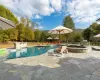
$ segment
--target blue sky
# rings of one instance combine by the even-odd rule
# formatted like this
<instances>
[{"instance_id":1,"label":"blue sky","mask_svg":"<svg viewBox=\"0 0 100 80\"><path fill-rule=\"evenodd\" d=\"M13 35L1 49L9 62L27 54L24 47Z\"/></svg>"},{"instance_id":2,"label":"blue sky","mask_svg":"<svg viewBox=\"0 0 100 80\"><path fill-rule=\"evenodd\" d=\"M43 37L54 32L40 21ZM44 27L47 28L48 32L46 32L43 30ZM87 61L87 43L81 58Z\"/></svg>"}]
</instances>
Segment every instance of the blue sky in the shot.
<instances>
[{"instance_id":1,"label":"blue sky","mask_svg":"<svg viewBox=\"0 0 100 80\"><path fill-rule=\"evenodd\" d=\"M33 17L32 21L34 22L34 21L40 24L41 25L43 26L39 27L44 30L48 30L56 27L56 26L63 25L63 20L65 16L64 14L58 13L54 13L49 16L44 16L40 19L34 19ZM88 27L90 26L88 25L92 24L90 22L82 23L77 23L73 22L75 23L75 27L79 29L84 29ZM74 20L73 19L73 21L74 21Z\"/></svg>"},{"instance_id":2,"label":"blue sky","mask_svg":"<svg viewBox=\"0 0 100 80\"><path fill-rule=\"evenodd\" d=\"M49 16L44 16L40 19L32 19L33 23L35 21L39 23L39 24L43 26L42 30L43 29L48 30L54 28L55 27L63 24L63 21L64 15L60 13L54 13Z\"/></svg>"},{"instance_id":3,"label":"blue sky","mask_svg":"<svg viewBox=\"0 0 100 80\"><path fill-rule=\"evenodd\" d=\"M59 25L62 25L63 20L64 16L69 15L71 16L75 24L76 29L77 28L81 28L83 29L89 27L89 25L96 21L96 19L100 18L100 0L0 0L0 4L4 5L6 7L12 11L19 20L20 20L20 17L28 17L30 20L35 21L39 24L39 29L43 29L48 30L53 28Z\"/></svg>"}]
</instances>

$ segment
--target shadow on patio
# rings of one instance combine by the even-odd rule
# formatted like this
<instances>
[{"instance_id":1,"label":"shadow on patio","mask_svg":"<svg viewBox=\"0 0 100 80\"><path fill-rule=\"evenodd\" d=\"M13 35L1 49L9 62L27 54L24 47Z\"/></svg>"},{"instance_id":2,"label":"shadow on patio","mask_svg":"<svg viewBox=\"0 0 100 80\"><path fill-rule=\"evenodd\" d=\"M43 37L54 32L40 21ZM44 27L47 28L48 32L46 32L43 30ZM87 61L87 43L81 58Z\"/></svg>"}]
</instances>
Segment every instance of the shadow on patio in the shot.
<instances>
[{"instance_id":1,"label":"shadow on patio","mask_svg":"<svg viewBox=\"0 0 100 80\"><path fill-rule=\"evenodd\" d=\"M51 68L44 66L40 65L34 66L18 65L5 63L4 62L0 62L0 80L100 80L100 59L99 59L92 57L85 59L73 58L70 57L61 59L60 60L58 63L60 66L61 67Z\"/></svg>"}]
</instances>

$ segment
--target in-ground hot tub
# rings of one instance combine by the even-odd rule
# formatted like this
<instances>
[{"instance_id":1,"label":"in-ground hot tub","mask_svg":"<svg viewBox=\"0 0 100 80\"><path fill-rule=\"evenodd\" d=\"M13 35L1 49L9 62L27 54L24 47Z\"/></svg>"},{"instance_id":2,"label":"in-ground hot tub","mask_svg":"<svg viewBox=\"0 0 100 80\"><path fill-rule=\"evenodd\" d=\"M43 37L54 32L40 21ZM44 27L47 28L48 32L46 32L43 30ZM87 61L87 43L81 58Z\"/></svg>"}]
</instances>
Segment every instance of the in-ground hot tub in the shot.
<instances>
[{"instance_id":1,"label":"in-ground hot tub","mask_svg":"<svg viewBox=\"0 0 100 80\"><path fill-rule=\"evenodd\" d=\"M68 45L68 52L79 53L87 53L88 52L88 48L83 46L75 45Z\"/></svg>"}]
</instances>

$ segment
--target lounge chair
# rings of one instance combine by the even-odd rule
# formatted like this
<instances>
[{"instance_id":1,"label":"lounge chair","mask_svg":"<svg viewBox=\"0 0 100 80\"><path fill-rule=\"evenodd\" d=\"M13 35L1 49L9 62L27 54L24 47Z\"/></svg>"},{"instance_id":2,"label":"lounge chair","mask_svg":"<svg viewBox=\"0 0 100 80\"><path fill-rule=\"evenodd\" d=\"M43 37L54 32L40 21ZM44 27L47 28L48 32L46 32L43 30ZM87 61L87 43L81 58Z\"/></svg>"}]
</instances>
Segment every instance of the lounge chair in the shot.
<instances>
[{"instance_id":1,"label":"lounge chair","mask_svg":"<svg viewBox=\"0 0 100 80\"><path fill-rule=\"evenodd\" d=\"M100 51L100 47L98 46L94 46L93 45L92 50L99 51Z\"/></svg>"},{"instance_id":2,"label":"lounge chair","mask_svg":"<svg viewBox=\"0 0 100 80\"><path fill-rule=\"evenodd\" d=\"M63 46L54 50L53 50L47 52L54 56L61 57L65 56L64 55L64 53L68 53L67 46Z\"/></svg>"},{"instance_id":3,"label":"lounge chair","mask_svg":"<svg viewBox=\"0 0 100 80\"><path fill-rule=\"evenodd\" d=\"M56 54L60 54L63 55L63 53L68 53L67 46L62 46L60 52Z\"/></svg>"}]
</instances>

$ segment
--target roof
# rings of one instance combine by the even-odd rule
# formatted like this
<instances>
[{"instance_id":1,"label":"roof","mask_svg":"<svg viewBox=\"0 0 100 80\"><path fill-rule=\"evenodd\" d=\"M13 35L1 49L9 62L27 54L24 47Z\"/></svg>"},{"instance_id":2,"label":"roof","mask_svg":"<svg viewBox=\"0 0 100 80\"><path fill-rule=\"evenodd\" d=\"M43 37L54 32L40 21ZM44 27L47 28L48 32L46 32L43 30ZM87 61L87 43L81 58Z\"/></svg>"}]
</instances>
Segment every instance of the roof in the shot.
<instances>
[{"instance_id":1,"label":"roof","mask_svg":"<svg viewBox=\"0 0 100 80\"><path fill-rule=\"evenodd\" d=\"M15 27L15 23L14 25L13 21L6 19L2 17L0 17L0 28L2 29L6 29Z\"/></svg>"},{"instance_id":2,"label":"roof","mask_svg":"<svg viewBox=\"0 0 100 80\"><path fill-rule=\"evenodd\" d=\"M100 21L100 18L96 20L96 21Z\"/></svg>"}]
</instances>

